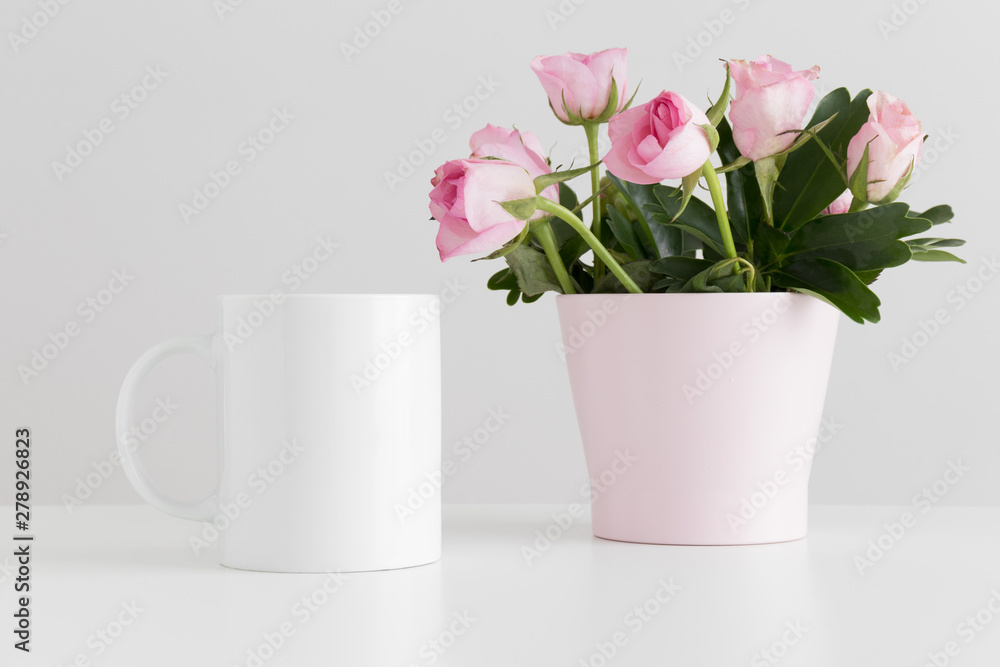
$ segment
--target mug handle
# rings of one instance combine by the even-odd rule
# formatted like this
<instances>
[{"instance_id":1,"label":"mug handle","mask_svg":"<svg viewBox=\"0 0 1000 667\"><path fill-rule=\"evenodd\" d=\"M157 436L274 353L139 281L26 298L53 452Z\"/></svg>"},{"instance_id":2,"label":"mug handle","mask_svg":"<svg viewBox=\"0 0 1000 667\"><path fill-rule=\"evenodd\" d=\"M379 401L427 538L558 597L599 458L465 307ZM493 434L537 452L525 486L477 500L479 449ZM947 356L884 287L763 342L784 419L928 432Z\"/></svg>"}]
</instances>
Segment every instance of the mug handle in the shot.
<instances>
[{"instance_id":1,"label":"mug handle","mask_svg":"<svg viewBox=\"0 0 1000 667\"><path fill-rule=\"evenodd\" d=\"M216 365L212 336L200 336L166 340L147 350L133 365L124 379L117 404L116 417L117 444L123 468L130 482L145 501L163 512L182 518L197 521L211 521L218 509L218 488L208 497L200 501L186 502L175 500L158 491L151 485L141 460L126 443L126 436L133 419L136 394L139 386L153 367L167 358L180 353L190 353L199 357L215 371Z\"/></svg>"}]
</instances>

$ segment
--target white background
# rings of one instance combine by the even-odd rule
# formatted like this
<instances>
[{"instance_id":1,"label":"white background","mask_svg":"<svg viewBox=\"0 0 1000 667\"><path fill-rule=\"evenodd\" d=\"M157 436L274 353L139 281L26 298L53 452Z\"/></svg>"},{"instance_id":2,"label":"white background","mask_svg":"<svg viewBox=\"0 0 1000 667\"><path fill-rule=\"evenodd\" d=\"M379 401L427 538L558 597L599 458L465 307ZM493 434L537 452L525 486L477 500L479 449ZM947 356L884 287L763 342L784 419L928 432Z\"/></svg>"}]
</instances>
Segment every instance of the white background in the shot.
<instances>
[{"instance_id":1,"label":"white background","mask_svg":"<svg viewBox=\"0 0 1000 667\"><path fill-rule=\"evenodd\" d=\"M881 325L842 323L825 414L842 426L817 459L811 488L813 503L903 504L957 459L974 469L942 502L949 504L1000 504L995 423L999 280L990 281L962 308L949 296L997 252L998 227L989 203L996 148L993 133L996 8L978 3L851 0L834 4L755 0L678 3L565 1L485 3L403 0L400 13L349 60L342 49L386 2L247 1L221 18L209 0L71 2L15 52L7 36L39 9L32 0L7 0L0 17L0 291L0 442L24 424L33 429L36 502L61 502L115 447L113 411L122 377L139 353L164 338L213 330L217 294L263 292L286 287L281 275L310 254L319 236L341 245L298 292L441 292L449 280L463 287L443 318L445 455L459 465L444 491L448 502L561 502L575 500L586 474L563 362L554 351L559 334L552 297L510 309L484 283L500 263L438 262L426 199L433 166L466 155L468 136L489 122L536 132L558 165L583 154L583 132L557 123L528 64L535 55L629 46L629 82L643 81L637 104L668 88L699 101L718 94L724 77L720 59L770 53L800 68L822 67L816 90L882 88L907 101L930 136L917 180L903 198L918 209L951 202L958 216L947 234L967 238L966 264L913 264L888 272L875 286L883 301ZM178 495L197 497L210 490L214 477L214 395L210 373L192 359L176 359L151 377L140 414L167 396L180 407L153 435L142 451L160 484ZM178 210L230 160L238 160L242 171L204 211L186 223ZM37 377L25 383L16 370L70 321L81 331ZM106 117L115 129L60 183L52 166ZM942 308L949 320L909 363L893 370L886 359ZM390 191L384 178L439 127L446 138L403 184ZM510 420L467 462L451 446L483 425L491 409L502 409ZM266 125L276 107L295 117L251 163L239 149L240 143ZM121 268L135 277L92 322L77 305L98 293ZM131 503L139 500L118 468L85 503ZM141 83L148 66L168 74L125 119L115 101ZM483 79L500 84L481 101L472 97ZM12 457L0 456L0 476L7 479ZM454 105L464 106L468 118L455 122Z\"/></svg>"}]
</instances>

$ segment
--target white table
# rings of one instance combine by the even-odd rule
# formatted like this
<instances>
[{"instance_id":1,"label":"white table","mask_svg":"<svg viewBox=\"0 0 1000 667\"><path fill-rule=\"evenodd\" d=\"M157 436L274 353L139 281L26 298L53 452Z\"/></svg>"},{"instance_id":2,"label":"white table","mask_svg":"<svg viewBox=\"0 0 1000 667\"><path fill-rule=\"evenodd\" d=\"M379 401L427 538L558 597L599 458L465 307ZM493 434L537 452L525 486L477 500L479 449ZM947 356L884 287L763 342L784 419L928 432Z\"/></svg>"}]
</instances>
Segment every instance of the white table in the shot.
<instances>
[{"instance_id":1,"label":"white table","mask_svg":"<svg viewBox=\"0 0 1000 667\"><path fill-rule=\"evenodd\" d=\"M330 666L536 666L623 665L863 667L930 664L927 652L937 652L938 666L995 667L1000 664L1000 508L934 508L920 516L862 576L853 560L908 508L876 507L813 507L810 537L800 542L748 547L662 547L611 542L592 537L587 519L575 523L528 565L522 547L531 546L558 506L445 506L444 558L438 563L413 569L348 575L341 583L322 575L265 574L231 570L216 564L214 546L196 557L186 541L202 527L141 507L84 507L69 515L60 507L36 508L33 520L33 651L29 657L14 649L7 629L0 664L61 666L73 663L130 667ZM13 581L2 582L5 627L10 627ZM265 635L281 648L268 650ZM300 602L312 596L313 612ZM258 662L248 650L268 658Z\"/></svg>"}]
</instances>

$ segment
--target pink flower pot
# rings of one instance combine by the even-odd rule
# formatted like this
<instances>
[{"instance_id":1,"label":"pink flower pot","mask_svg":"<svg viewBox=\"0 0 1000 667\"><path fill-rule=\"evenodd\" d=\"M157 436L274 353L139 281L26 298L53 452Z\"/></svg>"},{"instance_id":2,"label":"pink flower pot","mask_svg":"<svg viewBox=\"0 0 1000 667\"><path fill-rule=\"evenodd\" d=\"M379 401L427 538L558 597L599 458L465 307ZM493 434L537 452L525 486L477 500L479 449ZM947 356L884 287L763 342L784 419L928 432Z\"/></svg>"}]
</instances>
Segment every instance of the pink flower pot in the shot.
<instances>
[{"instance_id":1,"label":"pink flower pot","mask_svg":"<svg viewBox=\"0 0 1000 667\"><path fill-rule=\"evenodd\" d=\"M825 396L840 313L815 297L794 293L724 294L602 294L557 296L557 302L569 375L592 488L592 528L597 537L630 542L688 545L727 545L768 543L800 539L806 535L808 482Z\"/></svg>"}]
</instances>

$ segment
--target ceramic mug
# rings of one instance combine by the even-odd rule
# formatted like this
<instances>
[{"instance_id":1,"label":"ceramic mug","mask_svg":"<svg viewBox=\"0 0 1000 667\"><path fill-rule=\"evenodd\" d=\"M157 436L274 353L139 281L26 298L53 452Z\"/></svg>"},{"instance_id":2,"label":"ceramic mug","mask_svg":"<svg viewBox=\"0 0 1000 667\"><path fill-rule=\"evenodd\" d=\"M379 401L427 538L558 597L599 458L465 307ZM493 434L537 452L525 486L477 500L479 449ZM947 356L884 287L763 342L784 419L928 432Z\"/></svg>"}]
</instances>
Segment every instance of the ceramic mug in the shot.
<instances>
[{"instance_id":1,"label":"ceramic mug","mask_svg":"<svg viewBox=\"0 0 1000 667\"><path fill-rule=\"evenodd\" d=\"M286 572L366 571L416 566L440 559L440 494L435 494L415 510L406 506L408 496L427 479L439 478L441 456L439 299L430 295L272 295L219 296L220 317L216 334L169 340L154 346L137 360L124 380L118 403L116 421L119 452L128 478L145 501L165 512L186 519L213 522L219 532L220 564L240 569ZM138 387L150 370L166 357L181 353L194 353L214 369L217 383L219 476L216 492L200 502L187 503L168 498L150 484L141 460L126 442Z\"/></svg>"}]
</instances>

